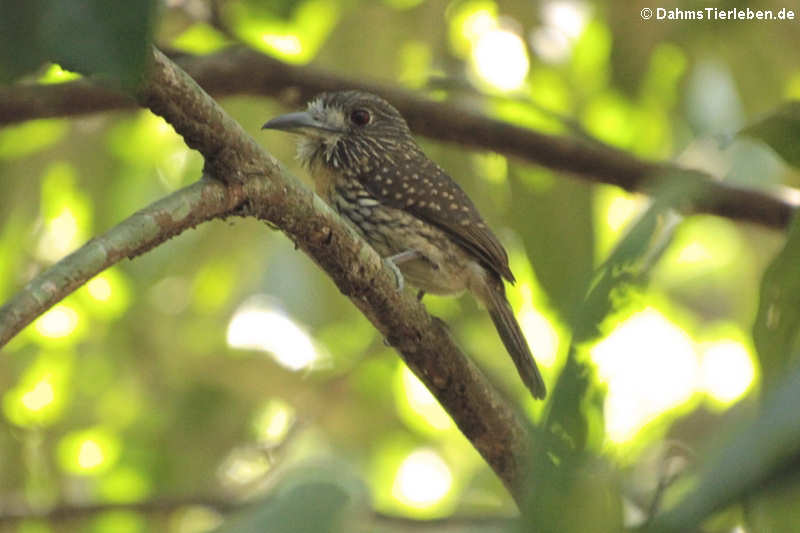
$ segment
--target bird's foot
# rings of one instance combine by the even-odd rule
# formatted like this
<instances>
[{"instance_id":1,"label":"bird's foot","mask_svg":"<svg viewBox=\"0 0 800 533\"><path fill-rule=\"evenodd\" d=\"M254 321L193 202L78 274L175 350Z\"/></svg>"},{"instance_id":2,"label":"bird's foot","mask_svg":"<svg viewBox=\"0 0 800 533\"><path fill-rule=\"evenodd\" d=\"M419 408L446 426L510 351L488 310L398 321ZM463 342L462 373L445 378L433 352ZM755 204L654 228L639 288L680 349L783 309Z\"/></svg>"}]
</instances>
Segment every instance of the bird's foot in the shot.
<instances>
[{"instance_id":1,"label":"bird's foot","mask_svg":"<svg viewBox=\"0 0 800 533\"><path fill-rule=\"evenodd\" d=\"M393 273L395 277L396 285L398 292L403 292L405 285L404 277L397 264L392 261L390 257L386 259L384 259L385 264L390 268Z\"/></svg>"},{"instance_id":2,"label":"bird's foot","mask_svg":"<svg viewBox=\"0 0 800 533\"><path fill-rule=\"evenodd\" d=\"M402 292L405 286L404 277L398 266L405 262L420 258L422 256L417 250L408 250L388 257L384 259L387 265L394 273L397 284L398 291Z\"/></svg>"}]
</instances>

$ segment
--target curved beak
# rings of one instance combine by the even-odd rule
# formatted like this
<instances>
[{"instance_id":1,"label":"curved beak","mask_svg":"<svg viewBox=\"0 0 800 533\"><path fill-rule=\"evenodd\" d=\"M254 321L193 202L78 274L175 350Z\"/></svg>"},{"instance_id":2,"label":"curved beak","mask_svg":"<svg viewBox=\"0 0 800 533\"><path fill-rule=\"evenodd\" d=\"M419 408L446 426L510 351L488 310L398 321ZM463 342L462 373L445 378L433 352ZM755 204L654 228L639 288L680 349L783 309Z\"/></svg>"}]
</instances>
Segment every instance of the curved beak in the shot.
<instances>
[{"instance_id":1,"label":"curved beak","mask_svg":"<svg viewBox=\"0 0 800 533\"><path fill-rule=\"evenodd\" d=\"M276 117L263 124L262 129L272 129L300 133L307 129L327 131L327 132L340 133L338 129L333 128L317 120L307 112L295 112Z\"/></svg>"}]
</instances>

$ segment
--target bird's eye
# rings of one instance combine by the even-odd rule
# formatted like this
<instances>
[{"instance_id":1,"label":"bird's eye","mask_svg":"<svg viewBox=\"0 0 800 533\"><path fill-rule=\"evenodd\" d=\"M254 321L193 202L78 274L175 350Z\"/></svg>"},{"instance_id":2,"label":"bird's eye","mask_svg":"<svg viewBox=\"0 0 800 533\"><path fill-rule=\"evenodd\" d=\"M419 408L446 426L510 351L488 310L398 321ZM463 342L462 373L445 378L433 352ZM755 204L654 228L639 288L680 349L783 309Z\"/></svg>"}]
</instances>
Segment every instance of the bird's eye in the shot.
<instances>
[{"instance_id":1,"label":"bird's eye","mask_svg":"<svg viewBox=\"0 0 800 533\"><path fill-rule=\"evenodd\" d=\"M350 117L351 122L355 125L361 127L366 126L371 120L371 115L368 110L362 109L356 109L351 112Z\"/></svg>"}]
</instances>

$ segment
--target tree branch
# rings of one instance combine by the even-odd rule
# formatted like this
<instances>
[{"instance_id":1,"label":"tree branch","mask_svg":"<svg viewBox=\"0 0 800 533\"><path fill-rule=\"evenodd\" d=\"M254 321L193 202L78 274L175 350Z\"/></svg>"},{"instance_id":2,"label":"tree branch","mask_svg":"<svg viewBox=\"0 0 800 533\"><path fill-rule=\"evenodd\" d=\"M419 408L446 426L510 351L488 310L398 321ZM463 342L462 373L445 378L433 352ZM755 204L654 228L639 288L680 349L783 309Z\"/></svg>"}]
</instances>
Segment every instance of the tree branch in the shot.
<instances>
[{"instance_id":1,"label":"tree branch","mask_svg":"<svg viewBox=\"0 0 800 533\"><path fill-rule=\"evenodd\" d=\"M29 283L11 302L0 309L0 337L4 340L95 274L127 256L135 255L202 221L228 214L255 216L279 228L332 277L336 284L400 353L406 363L427 386L519 503L529 486L524 478L531 437L522 420L497 392L472 361L461 352L441 322L428 315L423 305L408 293L397 292L395 278L374 250L348 225L320 199L290 175L181 70L162 54L155 50L149 77L137 96L140 101L165 118L186 141L205 156L207 172L221 181L205 180L177 192L132 216L102 237L90 242Z\"/></svg>"},{"instance_id":2,"label":"tree branch","mask_svg":"<svg viewBox=\"0 0 800 533\"><path fill-rule=\"evenodd\" d=\"M100 237L95 238L36 277L0 309L0 347L9 342L19 331L44 312L97 274L127 257L132 258L142 254L174 236L207 220L223 215L242 202L246 194L257 198L256 182L246 192L240 188L226 188L218 181L211 179L203 179L198 182L167 197L139 211Z\"/></svg>"},{"instance_id":3,"label":"tree branch","mask_svg":"<svg viewBox=\"0 0 800 533\"><path fill-rule=\"evenodd\" d=\"M560 171L571 173L590 181L615 185L630 191L650 192L660 177L685 180L693 184L701 183L703 189L695 202L684 207L690 212L704 212L779 228L785 227L797 206L767 192L744 189L716 181L711 175L671 165L642 161L622 151L597 143L588 143L574 139L543 134L487 117L470 109L448 103L430 101L392 85L357 80L331 74L315 68L291 66L251 50L234 48L209 56L180 55L178 62L207 92L218 97L236 94L253 94L275 97L287 105L296 106L322 91L357 87L382 95L399 109L415 132L433 138L488 150ZM38 118L61 117L133 107L134 101L79 80L59 85L0 87L0 125Z\"/></svg>"}]
</instances>

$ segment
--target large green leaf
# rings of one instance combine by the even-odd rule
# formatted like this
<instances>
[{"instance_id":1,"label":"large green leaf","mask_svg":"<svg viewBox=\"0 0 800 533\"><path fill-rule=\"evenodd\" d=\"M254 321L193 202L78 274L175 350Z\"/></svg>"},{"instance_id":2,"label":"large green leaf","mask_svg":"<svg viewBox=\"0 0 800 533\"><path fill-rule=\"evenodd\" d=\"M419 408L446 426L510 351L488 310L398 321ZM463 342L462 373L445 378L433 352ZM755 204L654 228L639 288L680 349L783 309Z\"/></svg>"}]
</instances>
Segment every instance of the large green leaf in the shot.
<instances>
[{"instance_id":1,"label":"large green leaf","mask_svg":"<svg viewBox=\"0 0 800 533\"><path fill-rule=\"evenodd\" d=\"M790 101L759 120L743 129L740 133L748 136L759 139L768 145L781 157L788 163L796 167L800 166L800 101Z\"/></svg>"},{"instance_id":2,"label":"large green leaf","mask_svg":"<svg viewBox=\"0 0 800 533\"><path fill-rule=\"evenodd\" d=\"M756 415L744 425L738 420L731 438L706 462L694 488L671 510L659 517L648 531L663 533L688 531L718 510L774 483L783 484L791 481L790 471L796 471L797 458L800 454L800 411L797 407L800 396L800 369L795 369L773 390L769 392L762 407Z\"/></svg>"},{"instance_id":3,"label":"large green leaf","mask_svg":"<svg viewBox=\"0 0 800 533\"><path fill-rule=\"evenodd\" d=\"M68 69L85 74L106 76L125 87L134 86L145 67L155 16L155 0L128 0L111 5L105 0L33 0L22 2L11 0L0 0L0 81L7 82L38 67L44 62L53 61Z\"/></svg>"},{"instance_id":4,"label":"large green leaf","mask_svg":"<svg viewBox=\"0 0 800 533\"><path fill-rule=\"evenodd\" d=\"M512 203L511 210L516 216L514 227L522 237L525 248L541 285L548 294L549 300L562 316L566 316L581 298L583 290L592 273L594 265L592 189L574 181L557 180L544 190L534 191L520 183L527 177L529 181L536 178L528 176L540 171L518 167L513 170L521 179L512 180Z\"/></svg>"},{"instance_id":5,"label":"large green leaf","mask_svg":"<svg viewBox=\"0 0 800 533\"><path fill-rule=\"evenodd\" d=\"M800 265L800 218L795 218L789 230L785 245L767 269L762 280L759 308L753 331L754 341L760 358L765 386L769 387L784 374L792 356L797 353L800 324L800 277L797 272Z\"/></svg>"},{"instance_id":6,"label":"large green leaf","mask_svg":"<svg viewBox=\"0 0 800 533\"><path fill-rule=\"evenodd\" d=\"M287 472L277 488L273 490L268 498L237 514L223 524L215 533L260 533L266 531L273 533L331 533L350 530L346 526L361 505L366 506L365 494L361 482L344 466L335 461L325 464L314 464Z\"/></svg>"},{"instance_id":7,"label":"large green leaf","mask_svg":"<svg viewBox=\"0 0 800 533\"><path fill-rule=\"evenodd\" d=\"M569 316L573 337L567 361L552 393L550 406L543 426L547 429L538 436L541 448L535 453L533 470L536 474L536 485L526 509L537 529L543 531L575 532L584 531L587 523L592 523L592 531L620 531L622 526L622 503L620 498L619 481L611 468L595 455L603 444L602 395L591 376L592 366L580 357L580 346L596 337L601 323L617 310L626 289L645 282L648 273L670 241L675 225L669 221L668 212L675 203L687 195L687 191L673 188L663 191L629 231L608 259L584 285L584 299ZM572 513L570 509L581 509L581 513Z\"/></svg>"}]
</instances>

